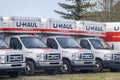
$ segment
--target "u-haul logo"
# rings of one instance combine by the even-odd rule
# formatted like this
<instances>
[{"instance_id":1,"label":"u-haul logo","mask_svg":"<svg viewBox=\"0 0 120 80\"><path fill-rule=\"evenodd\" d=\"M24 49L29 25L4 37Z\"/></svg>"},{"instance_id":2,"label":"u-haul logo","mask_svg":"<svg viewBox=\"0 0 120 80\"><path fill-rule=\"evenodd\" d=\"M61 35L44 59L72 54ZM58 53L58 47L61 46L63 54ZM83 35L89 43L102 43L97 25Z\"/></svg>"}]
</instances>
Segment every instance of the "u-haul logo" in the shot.
<instances>
[{"instance_id":1,"label":"u-haul logo","mask_svg":"<svg viewBox=\"0 0 120 80\"><path fill-rule=\"evenodd\" d=\"M19 27L38 27L37 23L35 22L16 22L16 26Z\"/></svg>"},{"instance_id":2,"label":"u-haul logo","mask_svg":"<svg viewBox=\"0 0 120 80\"><path fill-rule=\"evenodd\" d=\"M115 26L114 29L114 31L119 31L120 30L120 26Z\"/></svg>"},{"instance_id":3,"label":"u-haul logo","mask_svg":"<svg viewBox=\"0 0 120 80\"><path fill-rule=\"evenodd\" d=\"M53 28L60 29L73 29L73 28L72 24L64 24L60 23L62 24L54 23L53 24Z\"/></svg>"},{"instance_id":4,"label":"u-haul logo","mask_svg":"<svg viewBox=\"0 0 120 80\"><path fill-rule=\"evenodd\" d=\"M86 30L89 31L104 31L102 27L94 26L86 26Z\"/></svg>"}]
</instances>

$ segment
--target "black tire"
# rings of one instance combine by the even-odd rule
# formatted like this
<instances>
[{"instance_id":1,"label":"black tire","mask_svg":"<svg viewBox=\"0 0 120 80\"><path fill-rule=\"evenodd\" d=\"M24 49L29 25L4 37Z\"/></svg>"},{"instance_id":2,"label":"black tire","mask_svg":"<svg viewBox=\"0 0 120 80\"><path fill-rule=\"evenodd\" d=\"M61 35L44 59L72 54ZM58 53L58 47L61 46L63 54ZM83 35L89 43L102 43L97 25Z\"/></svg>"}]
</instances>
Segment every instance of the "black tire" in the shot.
<instances>
[{"instance_id":1,"label":"black tire","mask_svg":"<svg viewBox=\"0 0 120 80\"><path fill-rule=\"evenodd\" d=\"M112 72L119 72L120 69L112 68L109 70Z\"/></svg>"},{"instance_id":2,"label":"black tire","mask_svg":"<svg viewBox=\"0 0 120 80\"><path fill-rule=\"evenodd\" d=\"M96 64L97 68L96 67L96 72L102 72L103 70L103 65L101 60L96 60Z\"/></svg>"},{"instance_id":3,"label":"black tire","mask_svg":"<svg viewBox=\"0 0 120 80\"><path fill-rule=\"evenodd\" d=\"M28 61L26 62L25 75L29 76L33 76L35 74L35 70L34 63L32 61Z\"/></svg>"},{"instance_id":4,"label":"black tire","mask_svg":"<svg viewBox=\"0 0 120 80\"><path fill-rule=\"evenodd\" d=\"M57 69L50 69L52 70L46 69L45 71L50 75L55 75L57 73Z\"/></svg>"},{"instance_id":5,"label":"black tire","mask_svg":"<svg viewBox=\"0 0 120 80\"><path fill-rule=\"evenodd\" d=\"M20 71L16 71L14 72L10 72L8 73L9 77L15 78L19 76L20 75Z\"/></svg>"},{"instance_id":6,"label":"black tire","mask_svg":"<svg viewBox=\"0 0 120 80\"><path fill-rule=\"evenodd\" d=\"M64 74L68 74L71 73L72 70L71 67L70 61L66 60L65 61L64 59L63 64L60 69L60 73Z\"/></svg>"}]
</instances>

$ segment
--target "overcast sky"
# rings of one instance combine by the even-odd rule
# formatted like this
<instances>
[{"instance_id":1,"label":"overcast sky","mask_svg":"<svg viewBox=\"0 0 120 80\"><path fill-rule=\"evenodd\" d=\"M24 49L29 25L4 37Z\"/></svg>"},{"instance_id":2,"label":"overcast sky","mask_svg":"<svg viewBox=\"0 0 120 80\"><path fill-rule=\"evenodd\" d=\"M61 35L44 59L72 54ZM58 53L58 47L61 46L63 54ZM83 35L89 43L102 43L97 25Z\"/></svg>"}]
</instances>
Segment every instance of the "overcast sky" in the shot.
<instances>
[{"instance_id":1,"label":"overcast sky","mask_svg":"<svg viewBox=\"0 0 120 80\"><path fill-rule=\"evenodd\" d=\"M65 0L0 0L0 16L26 16L30 17L28 16L34 17L49 18L60 18L58 14L53 11L54 10L61 10L59 11L64 10L56 3L60 2L58 3L71 3Z\"/></svg>"}]
</instances>

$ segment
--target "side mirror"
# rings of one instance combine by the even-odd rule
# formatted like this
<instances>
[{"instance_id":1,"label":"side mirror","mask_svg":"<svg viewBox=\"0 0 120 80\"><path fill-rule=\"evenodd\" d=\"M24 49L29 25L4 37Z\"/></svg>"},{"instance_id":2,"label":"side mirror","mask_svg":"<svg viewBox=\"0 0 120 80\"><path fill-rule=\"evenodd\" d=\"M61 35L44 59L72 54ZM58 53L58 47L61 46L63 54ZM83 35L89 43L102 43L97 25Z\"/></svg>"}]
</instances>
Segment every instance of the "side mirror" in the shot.
<instances>
[{"instance_id":1,"label":"side mirror","mask_svg":"<svg viewBox=\"0 0 120 80\"><path fill-rule=\"evenodd\" d=\"M112 48L114 51L114 44L112 44Z\"/></svg>"}]
</instances>

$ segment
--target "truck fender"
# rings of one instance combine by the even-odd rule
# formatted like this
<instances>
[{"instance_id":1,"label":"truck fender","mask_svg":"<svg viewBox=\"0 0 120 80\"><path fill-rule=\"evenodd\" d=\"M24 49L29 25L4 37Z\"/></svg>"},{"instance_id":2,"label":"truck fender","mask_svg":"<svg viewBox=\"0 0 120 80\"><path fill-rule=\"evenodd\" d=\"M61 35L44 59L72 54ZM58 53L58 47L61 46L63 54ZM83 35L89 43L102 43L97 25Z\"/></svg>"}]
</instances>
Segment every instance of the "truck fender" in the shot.
<instances>
[{"instance_id":1,"label":"truck fender","mask_svg":"<svg viewBox=\"0 0 120 80\"><path fill-rule=\"evenodd\" d=\"M96 57L95 60L100 60L102 63L102 59L98 57Z\"/></svg>"},{"instance_id":2,"label":"truck fender","mask_svg":"<svg viewBox=\"0 0 120 80\"><path fill-rule=\"evenodd\" d=\"M62 61L66 61L65 60L70 62L70 60L68 58L64 57L63 56Z\"/></svg>"},{"instance_id":3,"label":"truck fender","mask_svg":"<svg viewBox=\"0 0 120 80\"><path fill-rule=\"evenodd\" d=\"M35 62L32 58L26 58L26 61L25 62L29 61L33 62L35 67L36 67Z\"/></svg>"}]
</instances>

